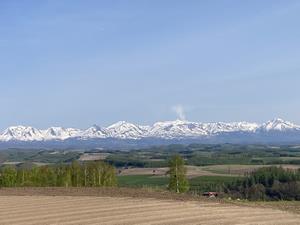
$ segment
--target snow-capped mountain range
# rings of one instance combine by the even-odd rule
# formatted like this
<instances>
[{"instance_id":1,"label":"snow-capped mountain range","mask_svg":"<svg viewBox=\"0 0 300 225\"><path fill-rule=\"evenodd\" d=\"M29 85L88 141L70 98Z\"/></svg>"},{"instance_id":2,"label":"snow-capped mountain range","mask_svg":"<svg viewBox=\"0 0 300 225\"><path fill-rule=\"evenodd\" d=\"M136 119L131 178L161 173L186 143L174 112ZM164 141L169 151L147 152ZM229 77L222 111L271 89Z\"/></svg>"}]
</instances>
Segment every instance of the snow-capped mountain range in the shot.
<instances>
[{"instance_id":1,"label":"snow-capped mountain range","mask_svg":"<svg viewBox=\"0 0 300 225\"><path fill-rule=\"evenodd\" d=\"M223 136L228 137L228 141L229 143L232 134L235 138L243 135L243 137L264 136L272 134L277 136L291 134L298 134L295 139L300 141L300 126L281 119L274 119L262 124L243 122L237 122L227 123L223 122L209 123L203 123L178 120L172 121L158 122L150 126L142 126L122 121L116 123L108 127L102 127L95 125L85 130L73 128L52 127L42 130L31 127L19 126L13 126L6 129L0 134L0 142L38 142L75 140L79 141L101 139L137 140L150 139L177 140L190 139L197 140L195 139L204 140L213 139Z\"/></svg>"}]
</instances>

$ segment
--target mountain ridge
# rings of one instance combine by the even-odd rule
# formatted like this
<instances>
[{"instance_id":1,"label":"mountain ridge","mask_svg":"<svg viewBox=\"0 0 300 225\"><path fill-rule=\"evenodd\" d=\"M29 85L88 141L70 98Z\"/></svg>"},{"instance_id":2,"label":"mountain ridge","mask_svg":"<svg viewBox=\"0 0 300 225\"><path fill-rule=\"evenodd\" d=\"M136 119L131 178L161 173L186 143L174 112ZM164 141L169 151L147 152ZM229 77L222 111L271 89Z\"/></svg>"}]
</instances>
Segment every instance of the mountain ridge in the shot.
<instances>
[{"instance_id":1,"label":"mountain ridge","mask_svg":"<svg viewBox=\"0 0 300 225\"><path fill-rule=\"evenodd\" d=\"M246 122L232 122L228 123L224 122L215 122L205 123L180 120L157 122L150 126L142 126L124 121L120 121L107 127L102 127L95 125L86 129L55 127L51 127L47 129L39 129L29 126L11 126L4 130L0 135L0 142L11 142L15 141L28 142L59 141L64 141L72 139L84 140L95 139L111 139L134 140L140 140L148 138L172 140L173 139L183 139L188 138L197 139L202 139L213 138L217 136L227 136L231 134L243 134L252 135L257 134L280 133L290 132L299 133L299 142L300 140L300 126L279 118L270 120L262 124Z\"/></svg>"}]
</instances>

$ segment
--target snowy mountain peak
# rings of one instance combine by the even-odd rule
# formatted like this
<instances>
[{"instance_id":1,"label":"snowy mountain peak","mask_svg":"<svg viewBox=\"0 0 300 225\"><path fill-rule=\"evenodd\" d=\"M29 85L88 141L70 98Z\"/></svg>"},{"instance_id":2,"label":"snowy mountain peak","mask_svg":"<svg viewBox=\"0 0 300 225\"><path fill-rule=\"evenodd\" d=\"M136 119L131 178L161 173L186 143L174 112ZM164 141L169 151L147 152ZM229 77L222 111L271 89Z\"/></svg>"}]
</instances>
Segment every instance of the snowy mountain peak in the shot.
<instances>
[{"instance_id":1,"label":"snowy mountain peak","mask_svg":"<svg viewBox=\"0 0 300 225\"><path fill-rule=\"evenodd\" d=\"M83 131L79 132L79 135L76 136L80 136L84 139L89 138L105 138L106 136L106 130L97 125L93 125L93 126Z\"/></svg>"},{"instance_id":2,"label":"snowy mountain peak","mask_svg":"<svg viewBox=\"0 0 300 225\"><path fill-rule=\"evenodd\" d=\"M300 126L294 124L288 121L286 121L280 118L276 118L274 119L269 121L263 124L262 123L261 129L268 131L274 130L275 131L285 131L289 130L300 129Z\"/></svg>"},{"instance_id":3,"label":"snowy mountain peak","mask_svg":"<svg viewBox=\"0 0 300 225\"><path fill-rule=\"evenodd\" d=\"M213 137L224 134L237 133L260 134L261 132L268 133L272 133L271 131L281 132L292 131L300 132L300 126L294 124L288 121L276 118L260 125L255 123L243 122L234 122L230 123L224 122L219 122L203 123L180 120L159 122L155 123L151 126L142 126L124 121L120 121L105 128L95 125L87 129L83 130L73 128L51 127L45 130L39 130L33 127L19 126L13 126L6 129L0 135L0 141L8 142L11 141L51 141L49 140L61 141L72 138L84 140L101 138L132 139L152 138L159 139L171 139L194 138L206 138Z\"/></svg>"},{"instance_id":4,"label":"snowy mountain peak","mask_svg":"<svg viewBox=\"0 0 300 225\"><path fill-rule=\"evenodd\" d=\"M188 121L178 119L170 121L160 121L153 124L155 125L153 126L166 124L171 125L185 124L190 122Z\"/></svg>"},{"instance_id":5,"label":"snowy mountain peak","mask_svg":"<svg viewBox=\"0 0 300 225\"><path fill-rule=\"evenodd\" d=\"M81 132L80 131L79 129L71 128L55 127L51 127L46 130L42 131L42 132L44 135L44 140L52 140L56 139L60 140L64 140L77 135Z\"/></svg>"},{"instance_id":6,"label":"snowy mountain peak","mask_svg":"<svg viewBox=\"0 0 300 225\"><path fill-rule=\"evenodd\" d=\"M119 121L113 124L106 128L109 129L110 129L122 127L126 127L135 126L134 124L124 121Z\"/></svg>"},{"instance_id":7,"label":"snowy mountain peak","mask_svg":"<svg viewBox=\"0 0 300 225\"><path fill-rule=\"evenodd\" d=\"M286 121L281 118L273 118L275 119L271 120L271 122L281 122L282 123Z\"/></svg>"},{"instance_id":8,"label":"snowy mountain peak","mask_svg":"<svg viewBox=\"0 0 300 225\"><path fill-rule=\"evenodd\" d=\"M107 132L109 136L109 137L116 138L120 138L124 139L128 138L131 139L135 139L143 137L144 131L145 130L141 127L137 125L124 121L120 121L116 123L111 125L112 126L107 127Z\"/></svg>"},{"instance_id":9,"label":"snowy mountain peak","mask_svg":"<svg viewBox=\"0 0 300 225\"><path fill-rule=\"evenodd\" d=\"M38 140L36 141L43 140L43 136L40 130L37 129L29 126L28 127L22 126L12 126L4 130L4 131L0 136L0 140L8 141L12 141L17 140L25 141L30 140L28 141L33 141Z\"/></svg>"},{"instance_id":10,"label":"snowy mountain peak","mask_svg":"<svg viewBox=\"0 0 300 225\"><path fill-rule=\"evenodd\" d=\"M171 121L159 122L155 123L149 132L149 135L155 137L160 137L169 138L176 137L191 136L189 137L197 136L206 135L207 133L203 128L202 124L180 120L174 120L176 121Z\"/></svg>"}]
</instances>

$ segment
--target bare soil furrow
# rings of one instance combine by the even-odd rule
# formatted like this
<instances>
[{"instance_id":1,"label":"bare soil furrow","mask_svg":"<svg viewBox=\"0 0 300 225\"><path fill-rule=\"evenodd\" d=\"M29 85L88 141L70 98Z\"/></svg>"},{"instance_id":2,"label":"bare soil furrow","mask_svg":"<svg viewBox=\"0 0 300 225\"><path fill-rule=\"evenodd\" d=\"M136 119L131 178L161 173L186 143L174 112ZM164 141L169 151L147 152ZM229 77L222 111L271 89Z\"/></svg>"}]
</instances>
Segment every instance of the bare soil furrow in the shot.
<instances>
[{"instance_id":1,"label":"bare soil furrow","mask_svg":"<svg viewBox=\"0 0 300 225\"><path fill-rule=\"evenodd\" d=\"M150 222L146 223L141 223L138 225L155 225L161 225L170 223L171 224L177 225L189 223L193 224L193 223L197 222L205 221L208 225L211 220L213 224L218 221L223 219L224 218L230 217L231 222L233 225L232 220L234 221L237 216L240 219L244 218L242 217L238 216L244 213L247 213L247 216L254 216L263 214L263 212L246 212L243 210L238 210L236 211L230 211L221 213L219 212L214 212L214 214L206 214L201 211L199 211L193 216L176 218L178 217L164 219L154 220ZM212 209L211 212L213 211Z\"/></svg>"},{"instance_id":2,"label":"bare soil furrow","mask_svg":"<svg viewBox=\"0 0 300 225\"><path fill-rule=\"evenodd\" d=\"M207 212L211 211L211 208L210 208L203 207L202 208L194 204L182 203L179 204L181 205L175 205L173 204L178 202L172 202L174 203L167 206L161 207L161 205L157 204L152 211L149 209L142 211L138 211L138 210L134 212L124 212L118 209L118 213L111 211L108 216L102 216L101 219L101 223L110 222L112 217L119 220L123 221L129 217L136 218L134 214L138 216L142 213L143 213L143 218L146 217L152 216L154 214L159 214L159 215L165 211L169 211L168 210L177 214L177 211L182 213L182 210L198 211L200 210L203 212ZM90 216L86 215L76 222L80 223L84 223L96 221L100 221L96 218L90 218ZM226 207L220 208L222 207L217 207L215 208L216 212L221 211L223 212L226 211ZM87 217L88 221L85 221ZM211 204L210 203L210 207L213 205Z\"/></svg>"},{"instance_id":3,"label":"bare soil furrow","mask_svg":"<svg viewBox=\"0 0 300 225\"><path fill-rule=\"evenodd\" d=\"M270 208L250 207L211 201L181 201L168 199L162 200L151 198L111 197L71 196L0 196L0 225L93 225L91 224L111 225L179 225L183 224L188 225L255 225L300 225L300 215L295 214Z\"/></svg>"},{"instance_id":4,"label":"bare soil furrow","mask_svg":"<svg viewBox=\"0 0 300 225\"><path fill-rule=\"evenodd\" d=\"M74 215L70 218L78 223L84 224L95 217L98 222L100 218L101 223L106 222L104 221L109 221L113 218L117 218L128 217L128 216L133 217L138 216L141 214L147 214L147 213L151 215L152 213L160 211L160 212L164 210L163 207L155 205L147 207L137 208L133 211L132 209L122 210L116 209L118 210L113 210L105 212L101 211L97 211L78 216ZM74 222L68 222L69 218L63 218L58 222L65 224L74 224ZM178 206L168 206L169 210L173 210L175 211ZM100 214L102 216L100 217L96 217ZM46 221L50 221L52 220L48 220Z\"/></svg>"},{"instance_id":5,"label":"bare soil furrow","mask_svg":"<svg viewBox=\"0 0 300 225\"><path fill-rule=\"evenodd\" d=\"M197 215L202 214L203 216L204 211L208 212L212 210L210 210L200 209L195 207L191 207L191 208L185 206L176 209L170 210L166 209L162 210L159 210L155 212L150 212L144 213L140 218L138 214L137 217L128 217L127 215L121 216L115 216L114 215L113 220L101 220L101 224L115 224L118 220L122 221L122 224L140 224L144 222L145 221L151 222L156 221L160 221L164 219L180 218L184 218L187 216ZM216 211L216 213L220 213L217 211L220 210L222 212L226 211L226 209L220 208ZM91 219L85 222L91 223L89 222L94 222L95 219Z\"/></svg>"},{"instance_id":6,"label":"bare soil furrow","mask_svg":"<svg viewBox=\"0 0 300 225\"><path fill-rule=\"evenodd\" d=\"M206 218L201 218L204 219L206 225L225 224L235 225L239 224L243 224L250 218L255 218L256 224L260 224L261 221L265 221L267 218L272 217L276 217L273 212L264 212L262 211L260 212L250 210L236 213L229 213L221 215L210 215L210 217ZM189 222L188 218L185 222ZM274 222L274 225L279 223ZM174 225L176 225L176 223L175 222ZM177 223L177 224L181 224L179 223Z\"/></svg>"},{"instance_id":7,"label":"bare soil furrow","mask_svg":"<svg viewBox=\"0 0 300 225\"><path fill-rule=\"evenodd\" d=\"M59 212L63 212L73 214L74 212L88 210L97 209L97 211L101 211L103 209L104 211L111 210L121 209L126 208L130 208L130 206L132 206L136 207L136 203L121 203L114 206L115 205L109 205L109 207L108 208L107 203L103 203L106 205L101 205L94 203L85 206L83 205L64 205L62 206L58 204L55 208L51 207L52 208L46 207L30 207L24 210L20 209L19 209L15 211L11 211L10 213L2 212L0 215L4 215L6 219L19 217L23 217L23 216L27 217L36 215L38 212L39 214L56 215L58 211Z\"/></svg>"},{"instance_id":8,"label":"bare soil furrow","mask_svg":"<svg viewBox=\"0 0 300 225\"><path fill-rule=\"evenodd\" d=\"M36 214L37 212L41 213L45 213L46 212L49 216L52 212L56 213L59 209L60 212L65 211L73 211L97 208L99 210L103 209L106 210L113 209L114 211L117 207L119 209L126 208L130 208L130 206L136 207L136 206L137 201L130 202L132 201L121 201L120 203L105 201L107 200L99 201L91 201L91 202L87 199L84 200L86 201L78 201L78 200L71 203L61 203L53 204L51 207L37 204L35 204L29 207L25 208L21 205L15 210L11 210L10 208L10 214L8 214L4 211L0 212L0 216L5 215L7 219L9 217L7 216L15 217L16 214L19 218L19 216L24 215ZM153 202L149 201L151 202L145 202L145 204L153 204ZM143 206L140 201L139 203L139 207L143 207ZM165 204L169 204L167 203L162 203L162 205ZM90 202L87 205L86 202Z\"/></svg>"},{"instance_id":9,"label":"bare soil furrow","mask_svg":"<svg viewBox=\"0 0 300 225\"><path fill-rule=\"evenodd\" d=\"M167 210L158 210L153 212L149 212L132 215L133 214L109 218L105 218L103 221L103 218L93 218L85 220L78 221L78 223L73 224L75 225L86 224L90 224L97 223L103 225L113 225L117 224L121 222L122 224L123 225L128 225L139 224L146 220L154 220L157 218L163 218L168 217L168 215L176 216L180 216L189 214L193 214L192 209L190 209L191 211L187 213L188 212L181 212L180 209L175 210L169 209L170 210L166 209Z\"/></svg>"},{"instance_id":10,"label":"bare soil furrow","mask_svg":"<svg viewBox=\"0 0 300 225\"><path fill-rule=\"evenodd\" d=\"M38 197L36 197L40 199L36 199L30 200L33 198L26 196L23 200L17 204L19 205L13 204L9 204L12 202L17 202L20 198L21 197L13 197L9 196L8 200L7 200L1 196L0 197L1 201L0 202L0 210L8 210L13 211L14 209L31 207L32 206L37 204L41 207L46 207L67 205L67 206L80 202L77 198L79 198L82 202L82 200L87 201L91 203L94 202L99 203L99 201L107 203L111 202L115 202L115 199L110 197L105 198L93 197L68 197L48 197L44 198ZM124 198L125 203L129 199L130 199L130 202L141 202L140 200L136 199L129 198ZM123 197L119 200L122 201ZM15 198L15 201L13 201L14 199L12 198Z\"/></svg>"},{"instance_id":11,"label":"bare soil furrow","mask_svg":"<svg viewBox=\"0 0 300 225\"><path fill-rule=\"evenodd\" d=\"M300 217L290 218L286 215L284 214L276 215L272 214L271 216L269 215L259 217L259 216L256 218L250 217L247 219L245 219L242 223L240 222L236 224L239 225L252 225L257 224L257 221L261 221L260 224L261 225L287 225L300 224Z\"/></svg>"},{"instance_id":12,"label":"bare soil furrow","mask_svg":"<svg viewBox=\"0 0 300 225\"><path fill-rule=\"evenodd\" d=\"M18 203L18 205L14 204L10 204L10 201L3 200L1 196L0 199L1 199L0 206L0 210L10 210L12 211L21 207L24 208L30 207L34 205L38 205L41 207L48 207L66 204L67 205L71 205L78 202L78 200L74 199L63 199L59 200L47 199L41 199L37 201L31 202L30 200L28 201L25 199ZM16 200L17 202L17 199Z\"/></svg>"},{"instance_id":13,"label":"bare soil furrow","mask_svg":"<svg viewBox=\"0 0 300 225\"><path fill-rule=\"evenodd\" d=\"M53 217L65 217L76 218L79 210L81 215L87 215L95 213L103 214L107 211L112 216L118 213L119 210L122 215L124 210L128 211L135 212L135 210L142 209L151 206L157 207L158 204L161 207L165 207L165 205L169 207L169 203L161 203L151 202L147 203L139 204L128 202L128 204L121 207L119 206L119 202L116 202L112 205L105 206L101 205L92 207L88 203L87 206L79 207L78 210L74 209L70 204L70 208L65 211L59 207L51 213L47 211L47 208L43 208L42 210L38 208L34 208L30 211L30 215L26 215L25 217L19 217L19 215L14 215L8 219L9 213L2 222L16 222L21 221L25 224L29 220L35 219L42 220L50 219Z\"/></svg>"}]
</instances>

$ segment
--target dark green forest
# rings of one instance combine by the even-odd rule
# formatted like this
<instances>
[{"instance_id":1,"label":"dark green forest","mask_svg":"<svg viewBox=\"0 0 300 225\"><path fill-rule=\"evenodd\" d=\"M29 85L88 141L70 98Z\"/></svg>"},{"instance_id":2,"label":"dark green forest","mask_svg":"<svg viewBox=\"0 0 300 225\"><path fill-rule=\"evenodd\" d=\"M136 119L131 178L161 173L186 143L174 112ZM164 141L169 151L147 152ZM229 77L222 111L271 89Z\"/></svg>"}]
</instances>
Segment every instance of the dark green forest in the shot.
<instances>
[{"instance_id":1,"label":"dark green forest","mask_svg":"<svg viewBox=\"0 0 300 225\"><path fill-rule=\"evenodd\" d=\"M243 198L251 200L300 200L300 170L292 170L284 169L281 167L264 167L266 168L261 168L253 172L242 179L238 179L238 180L230 184L225 188L225 192L231 196L238 198Z\"/></svg>"}]
</instances>

